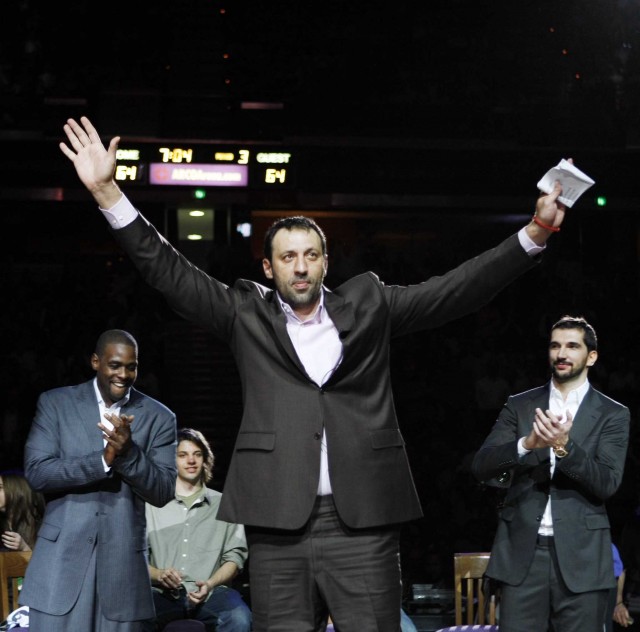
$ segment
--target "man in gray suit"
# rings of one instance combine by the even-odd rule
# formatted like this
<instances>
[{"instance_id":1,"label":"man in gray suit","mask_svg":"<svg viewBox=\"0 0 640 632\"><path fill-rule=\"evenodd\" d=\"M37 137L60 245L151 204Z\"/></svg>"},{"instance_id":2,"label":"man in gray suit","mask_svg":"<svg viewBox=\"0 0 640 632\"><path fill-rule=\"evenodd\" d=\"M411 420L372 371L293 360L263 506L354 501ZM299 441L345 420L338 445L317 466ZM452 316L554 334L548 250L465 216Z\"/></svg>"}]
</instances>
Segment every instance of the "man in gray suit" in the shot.
<instances>
[{"instance_id":1,"label":"man in gray suit","mask_svg":"<svg viewBox=\"0 0 640 632\"><path fill-rule=\"evenodd\" d=\"M47 494L46 511L20 595L20 604L29 606L31 632L139 632L143 620L155 616L146 555L145 501L161 507L173 497L175 484L176 419L174 413L160 403L133 388L138 373L138 351L136 341L128 332L116 329L104 332L98 339L91 361L96 377L80 385L55 389L41 394L25 448L25 474L32 488Z\"/></svg>"},{"instance_id":2,"label":"man in gray suit","mask_svg":"<svg viewBox=\"0 0 640 632\"><path fill-rule=\"evenodd\" d=\"M316 223L307 217L289 217L274 223L265 236L263 271L276 290L242 279L230 287L213 279L186 260L138 213L113 180L118 137L105 149L95 128L84 116L79 123L70 118L64 129L71 147L61 142L61 148L104 213L116 237L148 283L159 290L177 312L231 344L243 386L244 411L219 511L219 519L245 525L250 553L251 602L255 632L307 632L325 630L328 614L342 632L400 632L401 580L399 561L399 524L423 516L394 409L389 366L390 339L441 325L481 307L505 286L534 265L549 236L560 228L566 210L557 200L562 190L558 183L551 194L539 197L532 222L501 244L444 275L410 287L385 286L374 273L360 274L332 291L323 285L328 263L325 235Z\"/></svg>"},{"instance_id":3,"label":"man in gray suit","mask_svg":"<svg viewBox=\"0 0 640 632\"><path fill-rule=\"evenodd\" d=\"M501 585L500 632L541 632L551 624L557 632L599 632L603 630L609 588L615 588L609 523L605 502L619 487L623 474L628 441L630 414L626 407L608 398L589 385L588 372L598 358L596 333L591 325L581 317L565 316L552 326L548 352L552 377L549 384L509 397L488 437L473 459L472 471L482 482L497 477L511 481L500 515L487 573Z\"/></svg>"}]
</instances>

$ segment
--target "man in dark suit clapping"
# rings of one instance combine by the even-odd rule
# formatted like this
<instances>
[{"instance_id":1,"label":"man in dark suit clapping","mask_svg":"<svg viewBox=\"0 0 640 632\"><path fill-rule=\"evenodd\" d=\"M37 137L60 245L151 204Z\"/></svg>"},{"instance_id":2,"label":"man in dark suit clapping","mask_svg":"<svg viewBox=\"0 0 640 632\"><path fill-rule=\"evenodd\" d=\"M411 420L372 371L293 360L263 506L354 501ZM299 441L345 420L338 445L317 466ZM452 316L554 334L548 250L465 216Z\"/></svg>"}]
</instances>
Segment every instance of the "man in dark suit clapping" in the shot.
<instances>
[{"instance_id":1,"label":"man in dark suit clapping","mask_svg":"<svg viewBox=\"0 0 640 632\"><path fill-rule=\"evenodd\" d=\"M486 481L497 476L510 478L510 486L501 510L487 574L501 584L500 632L539 632L551 625L559 632L602 632L609 590L615 587L609 522L605 502L618 488L622 479L628 442L630 416L628 408L612 400L593 388L587 378L589 369L598 359L596 332L584 318L565 316L552 326L548 351L552 376L549 384L509 397L488 437L474 458L472 469L478 480Z\"/></svg>"}]
</instances>

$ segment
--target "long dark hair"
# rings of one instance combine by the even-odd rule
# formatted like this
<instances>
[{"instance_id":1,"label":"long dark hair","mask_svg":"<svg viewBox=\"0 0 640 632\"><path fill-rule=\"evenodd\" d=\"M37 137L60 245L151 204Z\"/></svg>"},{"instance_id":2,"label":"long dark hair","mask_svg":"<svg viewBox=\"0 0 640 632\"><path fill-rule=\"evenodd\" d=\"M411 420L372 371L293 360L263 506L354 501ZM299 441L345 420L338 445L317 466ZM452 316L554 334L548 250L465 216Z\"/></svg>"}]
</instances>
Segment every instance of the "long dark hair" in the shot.
<instances>
[{"instance_id":1,"label":"long dark hair","mask_svg":"<svg viewBox=\"0 0 640 632\"><path fill-rule=\"evenodd\" d=\"M45 502L42 494L33 490L23 475L13 472L1 472L1 477L5 495L4 528L19 533L31 549L35 543L37 532L41 523L45 508Z\"/></svg>"},{"instance_id":2,"label":"long dark hair","mask_svg":"<svg viewBox=\"0 0 640 632\"><path fill-rule=\"evenodd\" d=\"M177 441L178 445L183 441L188 441L193 443L199 447L203 454L203 469L200 482L204 487L211 479L215 458L209 443L201 431L191 428L183 428L178 430L177 435Z\"/></svg>"}]
</instances>

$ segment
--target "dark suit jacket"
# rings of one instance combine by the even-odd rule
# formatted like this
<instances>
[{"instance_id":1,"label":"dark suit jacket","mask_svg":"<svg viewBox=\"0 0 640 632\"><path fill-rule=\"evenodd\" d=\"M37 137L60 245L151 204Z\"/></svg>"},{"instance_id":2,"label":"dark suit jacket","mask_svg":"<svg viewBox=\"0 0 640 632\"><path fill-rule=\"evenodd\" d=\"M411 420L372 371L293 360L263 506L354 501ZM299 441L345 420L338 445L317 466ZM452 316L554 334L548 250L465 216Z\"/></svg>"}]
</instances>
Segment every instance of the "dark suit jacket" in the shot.
<instances>
[{"instance_id":1,"label":"dark suit jacket","mask_svg":"<svg viewBox=\"0 0 640 632\"><path fill-rule=\"evenodd\" d=\"M562 576L569 589L575 593L615 587L609 523L605 502L618 488L622 479L628 442L630 416L627 408L590 387L575 416L570 434L574 444L567 457L556 460L554 475L550 480L550 453L548 448L533 450L519 461L516 442L531 431L536 407L545 410L549 407L549 384L509 398L488 437L473 459L472 468L474 475L483 482L506 472L510 473L511 481L500 516L487 572L488 576L512 585L518 585L526 576L535 551L537 533L547 500L551 496L555 546Z\"/></svg>"},{"instance_id":2,"label":"dark suit jacket","mask_svg":"<svg viewBox=\"0 0 640 632\"><path fill-rule=\"evenodd\" d=\"M131 426L134 445L127 454L115 458L110 474L104 471L102 434L98 427L99 409L92 380L77 386L55 389L41 394L25 448L25 474L32 488L47 494L46 511L20 595L20 603L52 615L64 615L75 605L93 550L96 546L97 580L101 607L106 617L118 621L133 621L155 616L146 556L145 501L157 506L163 506L174 497L176 473L176 416L160 403L132 388L129 403L121 408L121 413L135 416Z\"/></svg>"},{"instance_id":3,"label":"dark suit jacket","mask_svg":"<svg viewBox=\"0 0 640 632\"><path fill-rule=\"evenodd\" d=\"M390 338L441 325L481 307L509 282L534 265L515 235L498 246L441 277L434 277L421 284L407 287L386 286L372 273L362 274L325 293L325 304L343 342L343 358L338 368L321 388L308 377L287 334L286 321L275 292L255 282L239 280L230 288L198 270L169 245L142 216L126 227L113 232L149 284L159 290L180 315L210 330L231 346L242 382L244 406L243 416L224 490L220 518L229 522L273 528L293 529L301 527L309 518L317 492L320 460L320 439L325 428L328 444L330 477L337 510L347 525L356 528L403 522L422 516L394 409L389 371Z\"/></svg>"}]
</instances>

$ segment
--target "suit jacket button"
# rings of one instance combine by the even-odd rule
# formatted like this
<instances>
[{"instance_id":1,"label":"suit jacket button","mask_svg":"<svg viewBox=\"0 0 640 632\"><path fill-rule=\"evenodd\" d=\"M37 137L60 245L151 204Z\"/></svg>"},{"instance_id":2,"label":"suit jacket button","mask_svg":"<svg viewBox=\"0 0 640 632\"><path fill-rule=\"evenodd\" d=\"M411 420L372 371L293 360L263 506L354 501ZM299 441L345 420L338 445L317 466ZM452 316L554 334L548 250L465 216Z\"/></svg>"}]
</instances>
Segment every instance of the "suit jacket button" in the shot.
<instances>
[{"instance_id":1,"label":"suit jacket button","mask_svg":"<svg viewBox=\"0 0 640 632\"><path fill-rule=\"evenodd\" d=\"M536 518L536 520L537 522L541 522L542 518L542 515L538 515Z\"/></svg>"},{"instance_id":2,"label":"suit jacket button","mask_svg":"<svg viewBox=\"0 0 640 632\"><path fill-rule=\"evenodd\" d=\"M88 540L87 540L89 544L92 544L94 540L93 538L88 538Z\"/></svg>"},{"instance_id":3,"label":"suit jacket button","mask_svg":"<svg viewBox=\"0 0 640 632\"><path fill-rule=\"evenodd\" d=\"M316 440L320 440L322 436L321 433L317 432L315 434L314 432L314 437Z\"/></svg>"}]
</instances>

